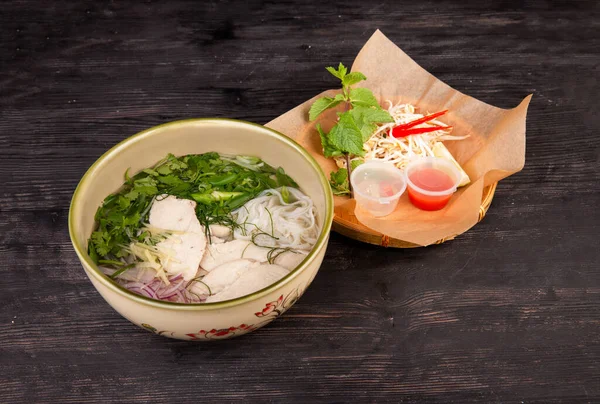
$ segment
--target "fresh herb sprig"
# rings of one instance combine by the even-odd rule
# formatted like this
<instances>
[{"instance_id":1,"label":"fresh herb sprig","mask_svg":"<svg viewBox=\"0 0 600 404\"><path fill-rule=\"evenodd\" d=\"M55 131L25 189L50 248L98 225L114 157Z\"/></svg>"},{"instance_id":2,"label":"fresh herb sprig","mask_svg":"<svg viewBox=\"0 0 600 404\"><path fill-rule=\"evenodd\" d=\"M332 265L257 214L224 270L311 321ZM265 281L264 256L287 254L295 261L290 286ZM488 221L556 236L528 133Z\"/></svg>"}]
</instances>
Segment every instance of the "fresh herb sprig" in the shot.
<instances>
[{"instance_id":1,"label":"fresh herb sprig","mask_svg":"<svg viewBox=\"0 0 600 404\"><path fill-rule=\"evenodd\" d=\"M368 140L376 129L378 124L392 122L393 120L389 113L381 108L376 98L368 88L353 88L352 86L366 79L365 75L359 72L348 72L346 67L341 62L337 69L330 67L326 68L330 73L341 81L343 91L333 97L323 97L316 100L311 107L309 113L309 118L312 122L323 112L344 103L346 104L346 110L338 114L338 120L328 133L323 130L320 124L315 125L320 136L324 155L329 158L343 156L350 171L343 168L331 173L330 180L333 192L338 195L351 194L351 189L348 178L353 168L350 162L352 156L364 156L363 144Z\"/></svg>"},{"instance_id":2,"label":"fresh herb sprig","mask_svg":"<svg viewBox=\"0 0 600 404\"><path fill-rule=\"evenodd\" d=\"M332 191L335 195L349 195L350 191L349 176L347 168L340 168L336 171L330 173L330 183ZM365 162L363 161L365 160L355 159L350 161L351 172L353 170L361 164Z\"/></svg>"},{"instance_id":3,"label":"fresh herb sprig","mask_svg":"<svg viewBox=\"0 0 600 404\"><path fill-rule=\"evenodd\" d=\"M148 235L142 228L147 221L152 201L164 194L173 195L179 198L197 201L196 214L208 233L208 225L217 223L232 227L236 225L229 213L267 189L282 187L299 187L281 168L274 168L256 157L240 156L224 157L216 153L207 153L199 155L189 155L178 157L171 154L151 168L143 170L131 178L125 172L125 183L119 192L107 196L97 211L95 217L98 226L91 236L88 245L88 252L94 261L109 266L120 267L115 262L123 263L120 259L128 255L127 246L132 242L146 242Z\"/></svg>"}]
</instances>

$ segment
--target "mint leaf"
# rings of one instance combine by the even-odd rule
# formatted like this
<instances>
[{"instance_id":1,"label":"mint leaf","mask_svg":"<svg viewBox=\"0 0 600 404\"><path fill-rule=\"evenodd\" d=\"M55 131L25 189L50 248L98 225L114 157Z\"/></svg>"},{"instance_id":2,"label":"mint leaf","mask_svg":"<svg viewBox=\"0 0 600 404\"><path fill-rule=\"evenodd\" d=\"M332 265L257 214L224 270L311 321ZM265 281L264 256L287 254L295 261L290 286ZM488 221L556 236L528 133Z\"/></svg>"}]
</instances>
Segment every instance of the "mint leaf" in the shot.
<instances>
[{"instance_id":1,"label":"mint leaf","mask_svg":"<svg viewBox=\"0 0 600 404\"><path fill-rule=\"evenodd\" d=\"M353 117L357 120L360 118L363 122L370 123L384 123L395 122L391 116L387 111L382 109L378 107L363 107L359 106L352 109Z\"/></svg>"},{"instance_id":2,"label":"mint leaf","mask_svg":"<svg viewBox=\"0 0 600 404\"><path fill-rule=\"evenodd\" d=\"M363 88L354 88L350 90L349 96L350 102L353 107L361 106L370 107L370 106L379 107L379 103L373 94L369 89Z\"/></svg>"},{"instance_id":3,"label":"mint leaf","mask_svg":"<svg viewBox=\"0 0 600 404\"><path fill-rule=\"evenodd\" d=\"M323 148L324 156L328 158L342 155L342 152L337 149L329 142L327 133L324 132L321 127L320 124L317 124L316 127L321 139L321 141Z\"/></svg>"},{"instance_id":4,"label":"mint leaf","mask_svg":"<svg viewBox=\"0 0 600 404\"><path fill-rule=\"evenodd\" d=\"M351 165L351 169L353 170L364 163L366 162L362 159L352 159L350 165Z\"/></svg>"},{"instance_id":5,"label":"mint leaf","mask_svg":"<svg viewBox=\"0 0 600 404\"><path fill-rule=\"evenodd\" d=\"M342 99L338 99L337 95L336 98L327 97L323 97L316 100L312 105L309 112L309 120L314 121L321 113L330 108L332 108L339 104L343 99L343 95ZM338 96L341 96L339 93Z\"/></svg>"},{"instance_id":6,"label":"mint leaf","mask_svg":"<svg viewBox=\"0 0 600 404\"><path fill-rule=\"evenodd\" d=\"M346 112L341 114L338 122L332 129L327 137L330 144L342 152L360 156L364 155L363 146L363 137L360 129L354 120L350 112Z\"/></svg>"},{"instance_id":7,"label":"mint leaf","mask_svg":"<svg viewBox=\"0 0 600 404\"><path fill-rule=\"evenodd\" d=\"M330 172L330 183L332 191L335 195L344 195L350 193L349 189L349 185L348 172L346 168L341 168L336 172Z\"/></svg>"},{"instance_id":8,"label":"mint leaf","mask_svg":"<svg viewBox=\"0 0 600 404\"><path fill-rule=\"evenodd\" d=\"M334 76L338 78L343 81L344 77L345 77L347 72L347 68L341 63L340 62L337 71L335 68L331 67L326 67L327 72L328 71Z\"/></svg>"},{"instance_id":9,"label":"mint leaf","mask_svg":"<svg viewBox=\"0 0 600 404\"><path fill-rule=\"evenodd\" d=\"M358 106L349 111L361 132L363 143L368 140L377 128L376 122L377 123L393 122L393 119L388 112L379 108L371 107L364 107Z\"/></svg>"},{"instance_id":10,"label":"mint leaf","mask_svg":"<svg viewBox=\"0 0 600 404\"><path fill-rule=\"evenodd\" d=\"M368 121L368 116L364 113L370 108L362 107L356 107L350 111L351 116L352 115L355 122L361 133L363 143L367 141L371 136L376 129L377 125Z\"/></svg>"},{"instance_id":11,"label":"mint leaf","mask_svg":"<svg viewBox=\"0 0 600 404\"><path fill-rule=\"evenodd\" d=\"M347 74L342 80L342 85L345 86L350 86L355 84L361 81L366 80L366 76L363 74L359 72L354 72Z\"/></svg>"}]
</instances>

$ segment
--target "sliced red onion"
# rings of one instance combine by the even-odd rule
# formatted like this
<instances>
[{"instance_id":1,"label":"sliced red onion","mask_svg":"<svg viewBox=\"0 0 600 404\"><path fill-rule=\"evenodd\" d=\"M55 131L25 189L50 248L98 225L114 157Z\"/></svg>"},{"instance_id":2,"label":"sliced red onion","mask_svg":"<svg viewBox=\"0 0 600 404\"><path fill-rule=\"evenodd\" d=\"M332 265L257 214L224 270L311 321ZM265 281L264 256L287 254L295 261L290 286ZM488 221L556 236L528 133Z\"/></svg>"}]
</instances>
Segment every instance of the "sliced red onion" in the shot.
<instances>
[{"instance_id":1,"label":"sliced red onion","mask_svg":"<svg viewBox=\"0 0 600 404\"><path fill-rule=\"evenodd\" d=\"M189 283L182 278L184 277L180 274L169 278L169 284L165 284L161 278L154 278L148 282L138 281L128 281L120 278L116 281L129 290L137 294L158 300L182 303L199 303L205 300L207 296L197 296L189 292L186 287Z\"/></svg>"}]
</instances>

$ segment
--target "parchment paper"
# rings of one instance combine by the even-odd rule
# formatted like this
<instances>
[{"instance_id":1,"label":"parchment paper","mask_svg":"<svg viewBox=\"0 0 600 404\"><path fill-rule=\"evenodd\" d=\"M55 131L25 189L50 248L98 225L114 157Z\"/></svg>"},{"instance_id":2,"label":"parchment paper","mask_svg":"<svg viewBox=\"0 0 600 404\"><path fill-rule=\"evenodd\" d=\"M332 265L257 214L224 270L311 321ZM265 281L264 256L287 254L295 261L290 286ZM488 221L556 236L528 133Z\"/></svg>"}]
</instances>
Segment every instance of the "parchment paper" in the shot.
<instances>
[{"instance_id":1,"label":"parchment paper","mask_svg":"<svg viewBox=\"0 0 600 404\"><path fill-rule=\"evenodd\" d=\"M406 102L415 105L420 113L426 114L447 109L448 113L441 120L454 127L453 134L469 134L470 138L459 141L445 141L445 145L471 178L471 184L458 190L444 210L434 212L426 212L413 207L405 193L402 197L395 212L388 216L380 218L374 217L357 206L353 210L358 220L367 227L394 238L425 246L443 238L463 233L477 223L484 187L519 171L523 168L525 160L525 144L526 114L531 95L527 96L516 108L507 110L495 107L463 94L447 85L423 69L378 30L377 30L360 51L352 66L352 71L359 71L366 75L367 80L356 85L370 88L383 107L387 108L385 100ZM335 111L326 112L314 122L308 122L308 110L316 99L325 95L336 94L336 90L329 90L307 101L265 125L296 140L314 156L326 174L337 169L335 162L324 157L315 124L319 121L327 131L335 123ZM336 210L346 204L345 208L352 209L355 204L349 197L335 196Z\"/></svg>"}]
</instances>

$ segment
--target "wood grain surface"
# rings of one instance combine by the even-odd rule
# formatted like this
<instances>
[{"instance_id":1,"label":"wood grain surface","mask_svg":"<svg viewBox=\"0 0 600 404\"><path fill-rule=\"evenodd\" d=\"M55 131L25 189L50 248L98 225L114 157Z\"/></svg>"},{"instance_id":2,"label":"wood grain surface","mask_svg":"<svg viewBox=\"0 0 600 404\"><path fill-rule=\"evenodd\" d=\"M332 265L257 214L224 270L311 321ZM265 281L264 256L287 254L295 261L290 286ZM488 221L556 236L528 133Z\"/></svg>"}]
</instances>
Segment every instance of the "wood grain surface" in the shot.
<instances>
[{"instance_id":1,"label":"wood grain surface","mask_svg":"<svg viewBox=\"0 0 600 404\"><path fill-rule=\"evenodd\" d=\"M600 61L600 9L597 2L507 1L320 2L260 1L223 2L31 1L2 1L0 18L0 403L163 403L167 402L388 403L411 402L591 403L600 401L600 107L598 92ZM153 125L182 118L211 116L239 118L263 124L333 85L323 67L342 61L348 65L377 27L428 71L462 92L499 107L512 108L527 94L534 93L527 121L527 161L524 171L500 183L487 217L473 229L446 244L400 251L364 244L333 234L321 271L300 301L283 318L245 337L206 345L166 339L140 330L109 308L87 279L70 244L66 218L71 195L84 172L106 150L124 138Z\"/></svg>"}]
</instances>

